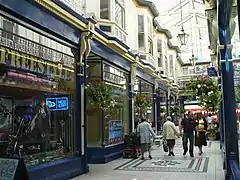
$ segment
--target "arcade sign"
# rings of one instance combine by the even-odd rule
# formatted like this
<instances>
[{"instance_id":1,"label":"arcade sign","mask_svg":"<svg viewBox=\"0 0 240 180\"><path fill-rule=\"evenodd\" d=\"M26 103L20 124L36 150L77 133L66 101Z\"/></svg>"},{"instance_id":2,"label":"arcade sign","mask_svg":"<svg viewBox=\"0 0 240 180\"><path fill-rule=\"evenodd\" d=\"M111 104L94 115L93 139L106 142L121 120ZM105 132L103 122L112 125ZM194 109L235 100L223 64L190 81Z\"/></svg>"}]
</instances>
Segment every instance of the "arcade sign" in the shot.
<instances>
[{"instance_id":1,"label":"arcade sign","mask_svg":"<svg viewBox=\"0 0 240 180\"><path fill-rule=\"evenodd\" d=\"M207 70L208 76L213 77L217 77L218 75L216 70L215 67L211 66L207 68Z\"/></svg>"},{"instance_id":2,"label":"arcade sign","mask_svg":"<svg viewBox=\"0 0 240 180\"><path fill-rule=\"evenodd\" d=\"M69 106L68 108L69 104L68 106L68 97L60 97L56 98L48 98L46 99L46 103L48 106L51 112L52 111L61 111L68 110Z\"/></svg>"}]
</instances>

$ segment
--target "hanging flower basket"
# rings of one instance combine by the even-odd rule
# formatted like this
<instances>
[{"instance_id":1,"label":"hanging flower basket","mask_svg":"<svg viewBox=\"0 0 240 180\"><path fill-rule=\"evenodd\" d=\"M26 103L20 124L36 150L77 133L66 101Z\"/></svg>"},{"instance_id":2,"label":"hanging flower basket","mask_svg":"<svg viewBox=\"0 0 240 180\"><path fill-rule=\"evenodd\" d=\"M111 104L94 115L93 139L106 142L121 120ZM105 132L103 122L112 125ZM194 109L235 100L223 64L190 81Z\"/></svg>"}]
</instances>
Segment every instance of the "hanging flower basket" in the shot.
<instances>
[{"instance_id":1,"label":"hanging flower basket","mask_svg":"<svg viewBox=\"0 0 240 180\"><path fill-rule=\"evenodd\" d=\"M210 112L216 112L218 109L221 96L216 79L212 78L211 78L208 76L199 76L195 79L193 79L187 84L186 89L186 90L190 92L190 94L188 97L189 100L195 99L198 101L198 105Z\"/></svg>"}]
</instances>

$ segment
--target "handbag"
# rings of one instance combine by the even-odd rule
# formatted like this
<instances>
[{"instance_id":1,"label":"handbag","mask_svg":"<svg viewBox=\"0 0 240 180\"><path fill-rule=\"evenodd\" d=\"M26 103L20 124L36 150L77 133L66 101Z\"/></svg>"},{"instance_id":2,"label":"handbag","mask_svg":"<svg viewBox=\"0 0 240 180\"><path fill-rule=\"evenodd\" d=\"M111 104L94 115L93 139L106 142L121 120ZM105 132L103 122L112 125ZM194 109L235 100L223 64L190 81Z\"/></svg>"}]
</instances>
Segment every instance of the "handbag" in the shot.
<instances>
[{"instance_id":1,"label":"handbag","mask_svg":"<svg viewBox=\"0 0 240 180\"><path fill-rule=\"evenodd\" d=\"M163 140L163 148L164 152L168 152L168 150L167 141L165 140Z\"/></svg>"}]
</instances>

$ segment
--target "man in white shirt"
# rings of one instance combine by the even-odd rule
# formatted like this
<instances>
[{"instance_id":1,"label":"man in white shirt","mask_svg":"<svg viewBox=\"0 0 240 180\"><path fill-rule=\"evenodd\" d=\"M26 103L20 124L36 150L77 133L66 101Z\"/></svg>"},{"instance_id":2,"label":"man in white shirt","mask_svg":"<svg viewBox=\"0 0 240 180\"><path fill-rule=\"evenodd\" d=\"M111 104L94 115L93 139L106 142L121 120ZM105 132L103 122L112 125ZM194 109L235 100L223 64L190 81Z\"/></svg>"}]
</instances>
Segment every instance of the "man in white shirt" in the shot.
<instances>
[{"instance_id":1,"label":"man in white shirt","mask_svg":"<svg viewBox=\"0 0 240 180\"><path fill-rule=\"evenodd\" d=\"M211 114L208 114L208 115L206 118L207 123L208 121L208 125L211 125L213 118Z\"/></svg>"}]
</instances>

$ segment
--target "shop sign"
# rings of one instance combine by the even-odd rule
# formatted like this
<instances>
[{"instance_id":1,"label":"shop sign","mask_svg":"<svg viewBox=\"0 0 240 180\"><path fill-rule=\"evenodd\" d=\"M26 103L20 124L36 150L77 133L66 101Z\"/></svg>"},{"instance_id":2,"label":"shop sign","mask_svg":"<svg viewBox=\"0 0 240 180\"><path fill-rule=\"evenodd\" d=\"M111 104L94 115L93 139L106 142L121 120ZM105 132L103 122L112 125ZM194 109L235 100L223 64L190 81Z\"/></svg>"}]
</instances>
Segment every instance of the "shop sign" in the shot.
<instances>
[{"instance_id":1,"label":"shop sign","mask_svg":"<svg viewBox=\"0 0 240 180\"><path fill-rule=\"evenodd\" d=\"M59 111L68 110L68 97L59 97L57 98L48 98L46 99L46 103L50 109L50 111Z\"/></svg>"},{"instance_id":2,"label":"shop sign","mask_svg":"<svg viewBox=\"0 0 240 180\"><path fill-rule=\"evenodd\" d=\"M109 123L109 144L114 144L120 142L122 139L122 121L120 120L110 120Z\"/></svg>"},{"instance_id":3,"label":"shop sign","mask_svg":"<svg viewBox=\"0 0 240 180\"><path fill-rule=\"evenodd\" d=\"M0 47L0 64L1 64L27 71L50 76L55 77L60 77L64 79L68 79L68 78L73 71L73 70L69 68L63 67L63 65L59 63L59 64L52 62L47 61L40 58L39 58L12 50L4 47Z\"/></svg>"}]
</instances>

